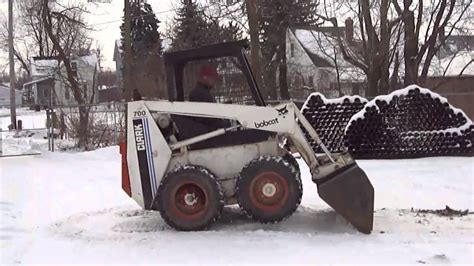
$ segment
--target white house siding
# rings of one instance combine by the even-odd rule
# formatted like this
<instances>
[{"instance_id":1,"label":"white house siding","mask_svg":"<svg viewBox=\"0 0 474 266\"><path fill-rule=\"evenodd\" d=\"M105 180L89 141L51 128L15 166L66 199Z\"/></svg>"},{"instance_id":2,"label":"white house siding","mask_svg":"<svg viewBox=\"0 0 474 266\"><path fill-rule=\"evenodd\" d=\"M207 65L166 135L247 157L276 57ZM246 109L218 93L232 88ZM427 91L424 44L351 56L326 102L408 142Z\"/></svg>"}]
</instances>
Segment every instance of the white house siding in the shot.
<instances>
[{"instance_id":1,"label":"white house siding","mask_svg":"<svg viewBox=\"0 0 474 266\"><path fill-rule=\"evenodd\" d=\"M86 102L88 103L92 101L91 100L92 95L94 95L93 103L98 103L97 80L98 70L96 66L97 61L92 60L88 57L79 57L70 61L73 62L77 62L77 67L78 79L83 89L87 85L87 98ZM66 87L67 82L62 81L67 78L66 70L63 66L61 69L61 78L57 78L55 84L55 90L57 102L56 104L63 105L72 105L77 104L74 98L72 90L67 86ZM67 97L69 92L69 97Z\"/></svg>"},{"instance_id":2,"label":"white house siding","mask_svg":"<svg viewBox=\"0 0 474 266\"><path fill-rule=\"evenodd\" d=\"M10 105L10 88L6 86L2 85L0 85L0 107L9 107ZM21 106L22 104L22 95L21 91L16 90L15 93L15 100L16 106Z\"/></svg>"},{"instance_id":3,"label":"white house siding","mask_svg":"<svg viewBox=\"0 0 474 266\"><path fill-rule=\"evenodd\" d=\"M63 64L58 67L58 61L54 59L50 59L46 60L36 60L32 65L32 69L33 79L36 80L44 79L46 77L54 77L54 91L55 95L54 100L54 105L76 105L77 103L74 98L72 90L67 85L67 75L66 70ZM87 87L87 102L98 103L97 83L98 73L97 55L87 55L89 56L73 57L71 59L71 63L77 63L77 69L78 79L83 89ZM33 83L32 87L35 92L35 103L37 104L40 102L38 92L34 90L37 86ZM91 102L91 97L93 98Z\"/></svg>"},{"instance_id":4,"label":"white house siding","mask_svg":"<svg viewBox=\"0 0 474 266\"><path fill-rule=\"evenodd\" d=\"M339 72L339 79L342 94L364 94L363 86L359 86L365 82L365 76L363 72L349 63L345 61L342 55L335 47L334 40L330 39L325 33L316 30L298 29L288 29L287 34L287 49L288 77L289 83L293 91L298 91L298 87L307 86L310 88L305 93L306 96L308 92L319 92L329 98L339 97L338 82L336 68L334 65L334 59L336 59ZM313 77L313 86L310 86L309 81L310 77ZM291 45L294 44L294 55L291 54ZM313 61L308 52L315 56Z\"/></svg>"},{"instance_id":5,"label":"white house siding","mask_svg":"<svg viewBox=\"0 0 474 266\"><path fill-rule=\"evenodd\" d=\"M335 73L334 69L325 67L323 68L317 67L304 48L294 34L292 30L288 29L287 34L287 50L288 80L290 89L297 93L292 93L304 98L312 92L320 92L328 96L327 94L330 89L331 83L335 81ZM307 88L307 90L302 90L303 86ZM313 81L311 85L311 77ZM302 93L304 95L297 95ZM292 45L293 47L293 53L292 50Z\"/></svg>"}]
</instances>

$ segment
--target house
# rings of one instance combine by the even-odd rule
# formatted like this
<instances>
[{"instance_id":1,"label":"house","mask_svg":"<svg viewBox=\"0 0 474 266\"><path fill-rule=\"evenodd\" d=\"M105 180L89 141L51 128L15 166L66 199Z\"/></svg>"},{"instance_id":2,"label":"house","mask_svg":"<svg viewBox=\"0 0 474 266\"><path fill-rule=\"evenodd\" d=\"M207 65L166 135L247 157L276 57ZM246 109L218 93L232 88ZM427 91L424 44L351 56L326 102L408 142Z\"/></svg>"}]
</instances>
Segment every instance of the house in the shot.
<instances>
[{"instance_id":1,"label":"house","mask_svg":"<svg viewBox=\"0 0 474 266\"><path fill-rule=\"evenodd\" d=\"M445 44L441 46L439 51L436 56L432 59L425 86L435 91L448 99L451 104L458 108L462 109L470 119L474 119L474 89L474 56L474 36L468 35L453 35L447 37Z\"/></svg>"},{"instance_id":2,"label":"house","mask_svg":"<svg viewBox=\"0 0 474 266\"><path fill-rule=\"evenodd\" d=\"M473 51L474 49L474 35L451 35L446 38L445 42L440 48L437 54L438 58L445 58L451 56L459 51Z\"/></svg>"},{"instance_id":3,"label":"house","mask_svg":"<svg viewBox=\"0 0 474 266\"><path fill-rule=\"evenodd\" d=\"M28 103L41 106L58 105L73 105L77 104L72 91L68 84L66 70L64 63L59 61L57 57L34 57L31 66L32 81L24 84L24 96ZM97 85L98 73L98 57L94 54L79 56L72 56L70 59L72 71L74 72L80 85L82 97L88 102L97 103L98 101Z\"/></svg>"},{"instance_id":4,"label":"house","mask_svg":"<svg viewBox=\"0 0 474 266\"><path fill-rule=\"evenodd\" d=\"M0 108L9 108L10 106L10 89L9 84L0 84ZM17 107L21 106L22 104L22 92L18 90L15 90L15 102Z\"/></svg>"},{"instance_id":5,"label":"house","mask_svg":"<svg viewBox=\"0 0 474 266\"><path fill-rule=\"evenodd\" d=\"M286 54L288 82L291 89L292 98L305 99L311 92L319 92L330 98L334 97L338 97L342 94L354 94L365 95L364 89L365 77L362 71L345 61L337 47L336 38L344 38L345 31L345 27L323 27L303 26L301 27L290 27L287 31L287 38L286 42L287 50Z\"/></svg>"}]
</instances>

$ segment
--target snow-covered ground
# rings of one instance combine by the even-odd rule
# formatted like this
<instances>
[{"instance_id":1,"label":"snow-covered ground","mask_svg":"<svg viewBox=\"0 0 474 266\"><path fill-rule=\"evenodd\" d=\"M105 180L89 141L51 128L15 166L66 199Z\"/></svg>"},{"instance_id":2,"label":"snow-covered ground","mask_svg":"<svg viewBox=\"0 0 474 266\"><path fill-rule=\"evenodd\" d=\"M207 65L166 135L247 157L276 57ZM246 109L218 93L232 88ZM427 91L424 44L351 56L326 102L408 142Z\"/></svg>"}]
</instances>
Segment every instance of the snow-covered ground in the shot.
<instances>
[{"instance_id":1,"label":"snow-covered ground","mask_svg":"<svg viewBox=\"0 0 474 266\"><path fill-rule=\"evenodd\" d=\"M374 232L370 235L359 234L317 196L316 187L311 181L307 167L300 161L304 183L304 197L301 205L293 216L279 224L265 225L252 222L243 216L236 207L226 207L222 217L208 232L178 232L168 227L156 212L143 211L121 190L120 177L120 156L117 146L91 152L77 153L54 153L44 152L39 156L7 158L0 159L0 223L0 263L97 263L120 263L133 264L137 263L224 264L262 263L271 264L371 263L378 264L396 263L411 264L473 264L474 230L473 215L458 217L442 217L430 214L418 214L410 208L442 209L447 205L456 209L474 209L473 194L474 158L434 158L407 160L381 160L359 161L360 166L366 171L376 190L376 206Z\"/></svg>"},{"instance_id":2,"label":"snow-covered ground","mask_svg":"<svg viewBox=\"0 0 474 266\"><path fill-rule=\"evenodd\" d=\"M48 150L48 142L46 138L47 134L46 127L46 111L43 110L38 112L33 111L26 108L17 108L17 120L21 120L24 131L17 133L8 131L8 127L11 123L10 116L10 110L5 108L0 108L0 128L2 132L0 134L1 139L0 144L0 155L9 155L34 154L39 153L43 150Z\"/></svg>"}]
</instances>

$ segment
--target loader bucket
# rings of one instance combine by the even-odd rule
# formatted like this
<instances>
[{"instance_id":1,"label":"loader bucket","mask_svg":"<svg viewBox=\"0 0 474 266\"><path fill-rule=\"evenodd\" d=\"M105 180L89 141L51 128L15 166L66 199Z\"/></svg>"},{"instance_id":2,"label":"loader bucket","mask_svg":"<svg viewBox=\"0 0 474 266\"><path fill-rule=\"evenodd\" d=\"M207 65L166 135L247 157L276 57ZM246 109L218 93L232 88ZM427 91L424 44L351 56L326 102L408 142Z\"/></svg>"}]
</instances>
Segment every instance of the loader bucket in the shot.
<instances>
[{"instance_id":1,"label":"loader bucket","mask_svg":"<svg viewBox=\"0 0 474 266\"><path fill-rule=\"evenodd\" d=\"M374 189L365 172L355 163L338 170L320 182L316 182L318 186L318 193L320 197L338 213L341 215L359 231L366 234L370 234L372 230L373 226L374 194Z\"/></svg>"}]
</instances>

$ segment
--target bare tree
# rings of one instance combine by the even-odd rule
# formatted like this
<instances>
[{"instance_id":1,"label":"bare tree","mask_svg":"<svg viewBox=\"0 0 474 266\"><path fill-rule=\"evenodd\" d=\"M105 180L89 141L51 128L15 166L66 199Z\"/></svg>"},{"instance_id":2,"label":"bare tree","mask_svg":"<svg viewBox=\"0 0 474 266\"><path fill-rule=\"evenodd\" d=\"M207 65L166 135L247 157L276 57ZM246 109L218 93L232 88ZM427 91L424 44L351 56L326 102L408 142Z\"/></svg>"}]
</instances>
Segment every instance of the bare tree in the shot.
<instances>
[{"instance_id":1,"label":"bare tree","mask_svg":"<svg viewBox=\"0 0 474 266\"><path fill-rule=\"evenodd\" d=\"M359 68L367 75L367 88L366 95L371 96L388 93L390 85L390 70L394 61L401 32L398 27L400 27L400 17L391 15L391 9L390 0L368 1L370 0L359 0L356 8L353 8L356 19L353 24L351 19L347 26L358 25L353 27L358 31L358 40L346 40L340 36L336 39L343 57L346 61ZM329 22L335 27L339 26L338 17L328 17L320 15L321 18ZM352 7L351 3L347 4Z\"/></svg>"},{"instance_id":2,"label":"bare tree","mask_svg":"<svg viewBox=\"0 0 474 266\"><path fill-rule=\"evenodd\" d=\"M404 85L417 84L424 85L433 59L440 49L446 42L453 32L459 31L463 32L463 25L471 19L465 16L472 6L472 0L465 0L461 1L451 0L420 0L416 1L410 0L404 0L402 6L396 0L391 1L397 12L403 20L405 36L404 41L405 69Z\"/></svg>"},{"instance_id":3,"label":"bare tree","mask_svg":"<svg viewBox=\"0 0 474 266\"><path fill-rule=\"evenodd\" d=\"M57 57L60 63L61 61L65 69L65 79L67 85L72 91L75 100L79 106L79 115L78 144L79 148L87 148L88 141L89 115L90 108L85 105L92 102L95 95L87 95L87 90L83 90L78 77L72 68L71 61L71 57L73 50L71 47L76 47L79 53L86 47L90 48L90 38L79 38L87 36L88 29L83 20L82 14L87 11L80 5L75 5L63 6L58 4L54 6L50 6L49 0L42 0L41 13L41 21L51 43L53 52ZM73 46L66 45L74 43ZM73 33L81 33L76 35Z\"/></svg>"},{"instance_id":4,"label":"bare tree","mask_svg":"<svg viewBox=\"0 0 474 266\"><path fill-rule=\"evenodd\" d=\"M56 50L55 50L46 30L42 20L43 2L36 0L23 0L21 1L16 1L17 19L15 24L16 30L14 49L14 54L15 58L19 63L22 69L30 75L30 69L33 57L49 57L58 55ZM58 41L66 53L88 51L91 47L92 42L83 28L76 27L66 28L70 25L59 20L53 20L51 26L55 34L59 36ZM4 44L7 40L7 22L0 24L0 41L2 49L8 48ZM77 10L68 10L70 7L63 6L62 9L71 12ZM60 6L57 2L55 5ZM54 3L50 3L52 6Z\"/></svg>"}]
</instances>

